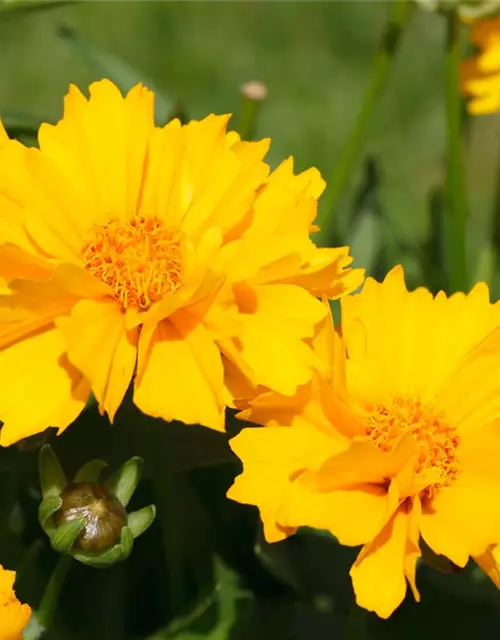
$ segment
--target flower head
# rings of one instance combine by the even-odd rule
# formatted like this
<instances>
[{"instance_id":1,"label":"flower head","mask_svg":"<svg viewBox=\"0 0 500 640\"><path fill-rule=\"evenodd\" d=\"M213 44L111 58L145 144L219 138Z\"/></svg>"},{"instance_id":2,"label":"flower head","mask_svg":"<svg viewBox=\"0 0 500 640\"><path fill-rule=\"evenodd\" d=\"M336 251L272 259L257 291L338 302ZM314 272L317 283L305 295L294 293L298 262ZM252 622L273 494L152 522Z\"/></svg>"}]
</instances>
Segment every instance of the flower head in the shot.
<instances>
[{"instance_id":1,"label":"flower head","mask_svg":"<svg viewBox=\"0 0 500 640\"><path fill-rule=\"evenodd\" d=\"M500 16L475 22L470 25L470 41L478 47L479 51L474 57L464 62L461 69L461 82L463 94L469 96L468 111L472 114L484 114L493 113L500 110Z\"/></svg>"},{"instance_id":2,"label":"flower head","mask_svg":"<svg viewBox=\"0 0 500 640\"><path fill-rule=\"evenodd\" d=\"M0 638L3 640L21 640L22 636L22 632L28 624L31 613L30 607L26 604L22 604L17 598L13 589L15 578L15 572L6 570L0 564Z\"/></svg>"},{"instance_id":3,"label":"flower head","mask_svg":"<svg viewBox=\"0 0 500 640\"><path fill-rule=\"evenodd\" d=\"M363 272L346 268L351 261L347 248L318 249L309 238L324 180L314 168L295 176L291 158L272 172L263 160L270 141L242 142L236 133L226 131L228 116L212 116L183 125L176 119L163 127L153 126L153 94L140 84L124 97L110 81L91 84L88 100L72 85L66 99L63 119L55 126L44 124L39 131L39 150L11 142L0 147L0 277L9 283L0 300L0 420L4 421L0 441L3 446L52 426L65 429L81 411L92 389L101 410L113 418L132 379L135 404L148 415L224 429L224 407L230 402L234 375L242 375L250 385L263 384L288 395L309 379L318 362L306 342L326 313L317 296L339 297L359 286Z\"/></svg>"},{"instance_id":4,"label":"flower head","mask_svg":"<svg viewBox=\"0 0 500 640\"><path fill-rule=\"evenodd\" d=\"M327 372L300 388L293 399L268 391L250 400L240 417L266 426L262 428L246 428L230 442L245 468L228 493L232 499L259 506L267 540L276 542L304 526L328 530L344 545L364 545L351 571L357 603L383 617L389 616L405 597L407 579L416 598L420 599L415 582L416 561L421 555L420 538L436 553L463 568L471 556L484 563L491 546L500 541L500 505L497 498L500 487L500 303L490 304L486 285L478 284L468 295L456 294L448 298L441 292L434 298L425 288L407 292L401 267L393 269L381 284L369 279L360 294L342 300L342 338L328 319L315 338L315 349L329 367Z\"/></svg>"}]
</instances>

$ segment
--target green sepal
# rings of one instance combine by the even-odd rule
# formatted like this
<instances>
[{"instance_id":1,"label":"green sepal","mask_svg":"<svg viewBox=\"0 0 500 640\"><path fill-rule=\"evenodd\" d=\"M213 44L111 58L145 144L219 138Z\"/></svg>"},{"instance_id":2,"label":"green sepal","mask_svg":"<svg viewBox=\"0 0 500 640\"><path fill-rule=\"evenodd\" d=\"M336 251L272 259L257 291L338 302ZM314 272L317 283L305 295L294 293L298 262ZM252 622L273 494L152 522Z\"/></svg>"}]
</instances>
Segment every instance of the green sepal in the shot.
<instances>
[{"instance_id":1,"label":"green sepal","mask_svg":"<svg viewBox=\"0 0 500 640\"><path fill-rule=\"evenodd\" d=\"M150 527L154 520L156 515L156 508L154 505L150 505L141 509L128 514L128 520L127 525L131 532L134 538L136 538L146 531Z\"/></svg>"},{"instance_id":2,"label":"green sepal","mask_svg":"<svg viewBox=\"0 0 500 640\"><path fill-rule=\"evenodd\" d=\"M134 542L134 538L133 534L131 530L128 526L122 527L120 542L120 546L122 550L122 555L121 560L127 559L130 555L132 551Z\"/></svg>"},{"instance_id":3,"label":"green sepal","mask_svg":"<svg viewBox=\"0 0 500 640\"><path fill-rule=\"evenodd\" d=\"M46 444L41 447L39 455L39 469L42 494L44 499L50 496L59 496L67 485L67 479L57 457L49 444Z\"/></svg>"},{"instance_id":4,"label":"green sepal","mask_svg":"<svg viewBox=\"0 0 500 640\"><path fill-rule=\"evenodd\" d=\"M124 560L128 558L132 551L134 538L129 526L122 527L120 542L102 553L98 554L83 553L79 551L72 553L74 559L88 566L95 568L106 568Z\"/></svg>"},{"instance_id":5,"label":"green sepal","mask_svg":"<svg viewBox=\"0 0 500 640\"><path fill-rule=\"evenodd\" d=\"M53 533L50 537L51 544L54 550L61 553L71 554L72 549L76 539L85 526L85 520L82 518L77 518L75 519L61 524Z\"/></svg>"},{"instance_id":6,"label":"green sepal","mask_svg":"<svg viewBox=\"0 0 500 640\"><path fill-rule=\"evenodd\" d=\"M55 529L51 521L51 517L61 508L63 502L60 496L51 495L43 500L39 507L38 514L39 521L46 534L51 536Z\"/></svg>"},{"instance_id":7,"label":"green sepal","mask_svg":"<svg viewBox=\"0 0 500 640\"><path fill-rule=\"evenodd\" d=\"M103 460L99 459L95 459L88 462L81 467L75 476L73 481L76 483L83 482L98 482L101 474L104 469L108 467L108 463Z\"/></svg>"},{"instance_id":8,"label":"green sepal","mask_svg":"<svg viewBox=\"0 0 500 640\"><path fill-rule=\"evenodd\" d=\"M124 507L128 505L138 485L142 472L143 462L142 458L136 456L125 462L111 478L105 483L108 489L117 497Z\"/></svg>"}]
</instances>

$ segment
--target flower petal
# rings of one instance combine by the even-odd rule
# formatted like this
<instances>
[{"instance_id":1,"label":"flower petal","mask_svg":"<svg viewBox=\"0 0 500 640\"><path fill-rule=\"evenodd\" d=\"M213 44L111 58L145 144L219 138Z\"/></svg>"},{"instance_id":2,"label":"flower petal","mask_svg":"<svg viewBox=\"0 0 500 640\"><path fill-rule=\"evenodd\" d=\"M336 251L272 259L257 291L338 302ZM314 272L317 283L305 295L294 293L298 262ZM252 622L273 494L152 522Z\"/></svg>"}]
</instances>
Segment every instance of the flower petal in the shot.
<instances>
[{"instance_id":1,"label":"flower petal","mask_svg":"<svg viewBox=\"0 0 500 640\"><path fill-rule=\"evenodd\" d=\"M92 385L92 389L102 412L107 412L112 422L131 381L136 362L137 352L138 330L125 331L125 317L116 303L90 300L81 300L73 309L70 317L60 318L55 322L62 330L68 345L68 357L71 363L82 372Z\"/></svg>"},{"instance_id":2,"label":"flower petal","mask_svg":"<svg viewBox=\"0 0 500 640\"><path fill-rule=\"evenodd\" d=\"M341 544L355 546L369 542L376 536L397 508L397 498L380 486L366 483L354 483L344 489L329 491L320 491L314 486L313 474L304 474L304 480L300 477L292 483L287 492L278 516L279 522L288 527L306 526L319 529L327 530L338 539Z\"/></svg>"},{"instance_id":3,"label":"flower petal","mask_svg":"<svg viewBox=\"0 0 500 640\"><path fill-rule=\"evenodd\" d=\"M307 382L311 379L313 367L321 368L321 362L309 347L301 339L313 336L315 325L325 317L326 309L320 302L304 290L288 285L253 286L239 287L236 292L242 326L241 333L233 340L220 341L224 354L250 377L251 382L266 386L285 395L293 395L298 386Z\"/></svg>"},{"instance_id":4,"label":"flower petal","mask_svg":"<svg viewBox=\"0 0 500 640\"><path fill-rule=\"evenodd\" d=\"M409 577L414 581L414 562L409 563L407 559L408 554L414 559L419 555L418 547L415 543L412 524L413 508L404 504L396 513L373 542L363 548L353 566L350 573L358 605L375 613L382 618L388 618L404 599L406 592L406 571L410 570L413 574Z\"/></svg>"},{"instance_id":5,"label":"flower petal","mask_svg":"<svg viewBox=\"0 0 500 640\"><path fill-rule=\"evenodd\" d=\"M0 418L4 423L0 433L0 445L6 446L32 435L43 431L50 426L59 428L59 434L77 417L84 407L90 392L90 387L79 372L68 361L66 355L66 343L62 334L57 328L50 328L42 332L33 333L23 339L0 351Z\"/></svg>"},{"instance_id":6,"label":"flower petal","mask_svg":"<svg viewBox=\"0 0 500 640\"><path fill-rule=\"evenodd\" d=\"M76 87L72 85L65 99L63 119L55 125L43 124L40 129L39 140L41 153L51 161L65 178L64 184L77 195L84 218L75 224L82 225L85 220L89 226L96 220L104 221L110 215L129 217L135 212L143 178L147 146L153 127L153 94L142 85L137 85L124 98L116 86L108 80L103 80L90 85L90 100L86 99ZM64 208L69 220L78 216L77 209Z\"/></svg>"},{"instance_id":7,"label":"flower petal","mask_svg":"<svg viewBox=\"0 0 500 640\"><path fill-rule=\"evenodd\" d=\"M237 477L228 492L228 497L239 502L258 506L264 526L265 537L270 542L282 540L295 531L294 527L283 526L278 519L282 504L286 511L286 496L291 484L293 475L305 468L315 468L323 461L325 456L331 455L339 444L317 431L310 429L279 427L244 428L236 437L230 440L230 446L243 463L243 473Z\"/></svg>"},{"instance_id":8,"label":"flower petal","mask_svg":"<svg viewBox=\"0 0 500 640\"><path fill-rule=\"evenodd\" d=\"M490 545L500 540L500 505L497 498L500 488L498 481L475 472L463 470L454 483L440 491L428 505L424 503L421 524L421 533L429 547L436 553L447 557L460 567L466 566L470 555L478 556L484 553Z\"/></svg>"},{"instance_id":9,"label":"flower petal","mask_svg":"<svg viewBox=\"0 0 500 640\"><path fill-rule=\"evenodd\" d=\"M342 299L342 332L346 341L349 358L347 365L348 384L351 392L365 401L387 402L387 394L419 397L423 402L434 401L436 395L453 373L462 359L486 335L500 324L500 304L490 304L487 285L477 284L467 296L459 293L447 298L442 292L433 298L429 291L421 288L409 293L406 289L402 267L396 267L386 277L382 284L368 278L360 294L347 297Z\"/></svg>"},{"instance_id":10,"label":"flower petal","mask_svg":"<svg viewBox=\"0 0 500 640\"><path fill-rule=\"evenodd\" d=\"M195 317L184 311L179 311L161 323L154 330L144 331L139 342L138 376L135 384L134 403L146 414L166 420L179 420L189 424L201 424L217 430L224 430L223 377L223 369L219 350L200 321Z\"/></svg>"},{"instance_id":11,"label":"flower petal","mask_svg":"<svg viewBox=\"0 0 500 640\"><path fill-rule=\"evenodd\" d=\"M500 357L500 327L498 327L468 353L458 364L455 370L439 393L436 403L445 410L447 420L458 427L461 434L470 429L475 429L496 418L500 417L500 371L498 364Z\"/></svg>"}]
</instances>

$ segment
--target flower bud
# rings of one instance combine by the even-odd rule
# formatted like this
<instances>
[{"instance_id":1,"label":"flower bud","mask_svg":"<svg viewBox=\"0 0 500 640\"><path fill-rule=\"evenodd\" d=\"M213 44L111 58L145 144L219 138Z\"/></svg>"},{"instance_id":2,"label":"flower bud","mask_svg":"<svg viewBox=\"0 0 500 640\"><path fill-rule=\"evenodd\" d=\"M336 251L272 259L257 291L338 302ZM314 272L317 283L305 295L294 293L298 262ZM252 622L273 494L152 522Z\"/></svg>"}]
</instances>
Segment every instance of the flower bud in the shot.
<instances>
[{"instance_id":1,"label":"flower bud","mask_svg":"<svg viewBox=\"0 0 500 640\"><path fill-rule=\"evenodd\" d=\"M129 460L105 483L100 482L100 476L107 463L101 460L92 460L83 466L72 481L68 483L61 466L50 445L44 445L40 451L40 479L43 497L39 510L39 519L42 527L49 537L53 548L58 552L68 554L81 562L94 567L105 567L127 558L132 551L133 541L151 525L155 516L155 507L152 505L128 514L126 508L139 482L142 468L142 459L135 457Z\"/></svg>"}]
</instances>

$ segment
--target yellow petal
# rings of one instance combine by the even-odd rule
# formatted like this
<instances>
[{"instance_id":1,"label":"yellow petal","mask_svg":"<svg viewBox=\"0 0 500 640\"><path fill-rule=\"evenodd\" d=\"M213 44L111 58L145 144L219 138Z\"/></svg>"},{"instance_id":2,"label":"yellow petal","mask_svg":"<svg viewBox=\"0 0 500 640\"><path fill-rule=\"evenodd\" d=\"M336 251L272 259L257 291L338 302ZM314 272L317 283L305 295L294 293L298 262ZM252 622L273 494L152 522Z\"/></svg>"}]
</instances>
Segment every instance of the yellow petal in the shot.
<instances>
[{"instance_id":1,"label":"yellow petal","mask_svg":"<svg viewBox=\"0 0 500 640\"><path fill-rule=\"evenodd\" d=\"M68 346L68 357L71 363L81 371L90 383L95 396L102 412L106 412L112 422L131 381L136 362L137 352L138 330L125 331L125 317L116 303L88 300L84 300L75 305L70 317L60 318L55 322L62 331Z\"/></svg>"},{"instance_id":2,"label":"yellow petal","mask_svg":"<svg viewBox=\"0 0 500 640\"><path fill-rule=\"evenodd\" d=\"M353 566L350 573L358 605L375 613L382 618L388 618L404 599L406 592L406 570L414 571L414 561L408 562L407 557L409 553L413 559L420 554L413 538L411 516L411 507L403 505L375 539L369 544L364 547ZM413 572L410 580L415 581Z\"/></svg>"},{"instance_id":3,"label":"yellow petal","mask_svg":"<svg viewBox=\"0 0 500 640\"><path fill-rule=\"evenodd\" d=\"M258 506L264 526L265 537L270 542L280 541L295 531L294 527L287 527L279 522L278 515L283 501L286 497L293 475L307 467L314 468L323 461L325 455L329 455L337 444L315 430L281 427L266 427L264 428L246 428L230 441L230 446L243 463L243 473L237 477L228 492L228 497L239 502Z\"/></svg>"},{"instance_id":4,"label":"yellow petal","mask_svg":"<svg viewBox=\"0 0 500 640\"><path fill-rule=\"evenodd\" d=\"M325 309L321 303L305 291L288 285L270 285L251 288L247 287L238 289L238 301L242 326L241 333L233 340L220 342L224 354L237 366L250 373L251 382L261 384L286 395L292 395L299 385L306 383L311 379L313 367L321 367L321 362L314 354L311 348L303 342L302 338L313 335L315 326L325 315Z\"/></svg>"},{"instance_id":5,"label":"yellow petal","mask_svg":"<svg viewBox=\"0 0 500 640\"><path fill-rule=\"evenodd\" d=\"M500 417L500 371L498 364L500 357L500 326L491 333L466 355L458 364L454 372L439 393L436 403L445 410L447 420L458 427L461 434L471 429L475 429L496 418Z\"/></svg>"},{"instance_id":6,"label":"yellow petal","mask_svg":"<svg viewBox=\"0 0 500 640\"><path fill-rule=\"evenodd\" d=\"M346 451L326 461L317 474L318 490L327 491L348 486L354 483L383 483L385 479L395 477L403 467L418 454L418 449L411 433L407 433L397 444L390 453L385 453L370 442L362 441L354 441Z\"/></svg>"},{"instance_id":7,"label":"yellow petal","mask_svg":"<svg viewBox=\"0 0 500 640\"><path fill-rule=\"evenodd\" d=\"M490 545L500 539L500 505L497 499L500 486L496 479L470 471L463 470L453 484L442 489L429 504L424 504L421 522L421 533L426 542L434 552L445 556L461 567L465 567L470 555L478 556L484 553Z\"/></svg>"},{"instance_id":8,"label":"yellow petal","mask_svg":"<svg viewBox=\"0 0 500 640\"><path fill-rule=\"evenodd\" d=\"M436 395L453 373L464 356L500 323L500 304L490 304L487 285L479 284L467 295L457 293L448 299L442 292L434 298L426 289L418 289L410 293L406 289L402 267L396 267L386 277L382 284L368 278L361 293L342 299L342 329L349 355L347 374L351 393L368 401L379 402L387 399L387 394L419 397L423 402L434 401Z\"/></svg>"},{"instance_id":9,"label":"yellow petal","mask_svg":"<svg viewBox=\"0 0 500 640\"><path fill-rule=\"evenodd\" d=\"M319 529L327 530L338 539L342 545L357 546L371 541L380 531L397 507L397 498L379 486L366 483L353 483L345 489L329 491L319 491L313 482L314 474L308 474L305 478L299 477L289 488L278 516L280 524L292 527L306 526Z\"/></svg>"},{"instance_id":10,"label":"yellow petal","mask_svg":"<svg viewBox=\"0 0 500 640\"><path fill-rule=\"evenodd\" d=\"M492 581L496 587L500 589L500 555L498 546L493 546L489 548L482 554L473 558L478 565Z\"/></svg>"},{"instance_id":11,"label":"yellow petal","mask_svg":"<svg viewBox=\"0 0 500 640\"><path fill-rule=\"evenodd\" d=\"M90 100L86 99L76 87L71 86L65 99L63 119L54 126L45 124L40 127L39 140L41 153L57 167L79 199L78 206L87 210L84 218L89 224L111 215L129 217L135 212L143 177L148 142L153 128L153 94L141 85L137 85L124 98L116 86L108 80L103 80L90 85ZM71 210L65 209L68 219L75 215Z\"/></svg>"},{"instance_id":12,"label":"yellow petal","mask_svg":"<svg viewBox=\"0 0 500 640\"><path fill-rule=\"evenodd\" d=\"M0 418L4 423L0 433L0 445L7 446L19 440L43 431L50 426L58 428L60 433L75 420L84 407L90 392L90 386L81 375L68 361L66 355L66 343L60 330L53 328L40 332L36 332L6 348L0 352Z\"/></svg>"},{"instance_id":13,"label":"yellow petal","mask_svg":"<svg viewBox=\"0 0 500 640\"><path fill-rule=\"evenodd\" d=\"M200 321L185 311L179 311L152 330L142 333L139 345L139 373L135 384L134 403L146 414L166 420L179 420L189 424L201 424L217 430L224 430L223 377L223 369L219 350Z\"/></svg>"},{"instance_id":14,"label":"yellow petal","mask_svg":"<svg viewBox=\"0 0 500 640\"><path fill-rule=\"evenodd\" d=\"M78 297L64 290L54 281L41 282L26 280L16 280L9 285L9 294L0 296L0 348L5 347L15 341L35 331L49 327L58 316L69 314L72 308L78 301Z\"/></svg>"}]
</instances>

